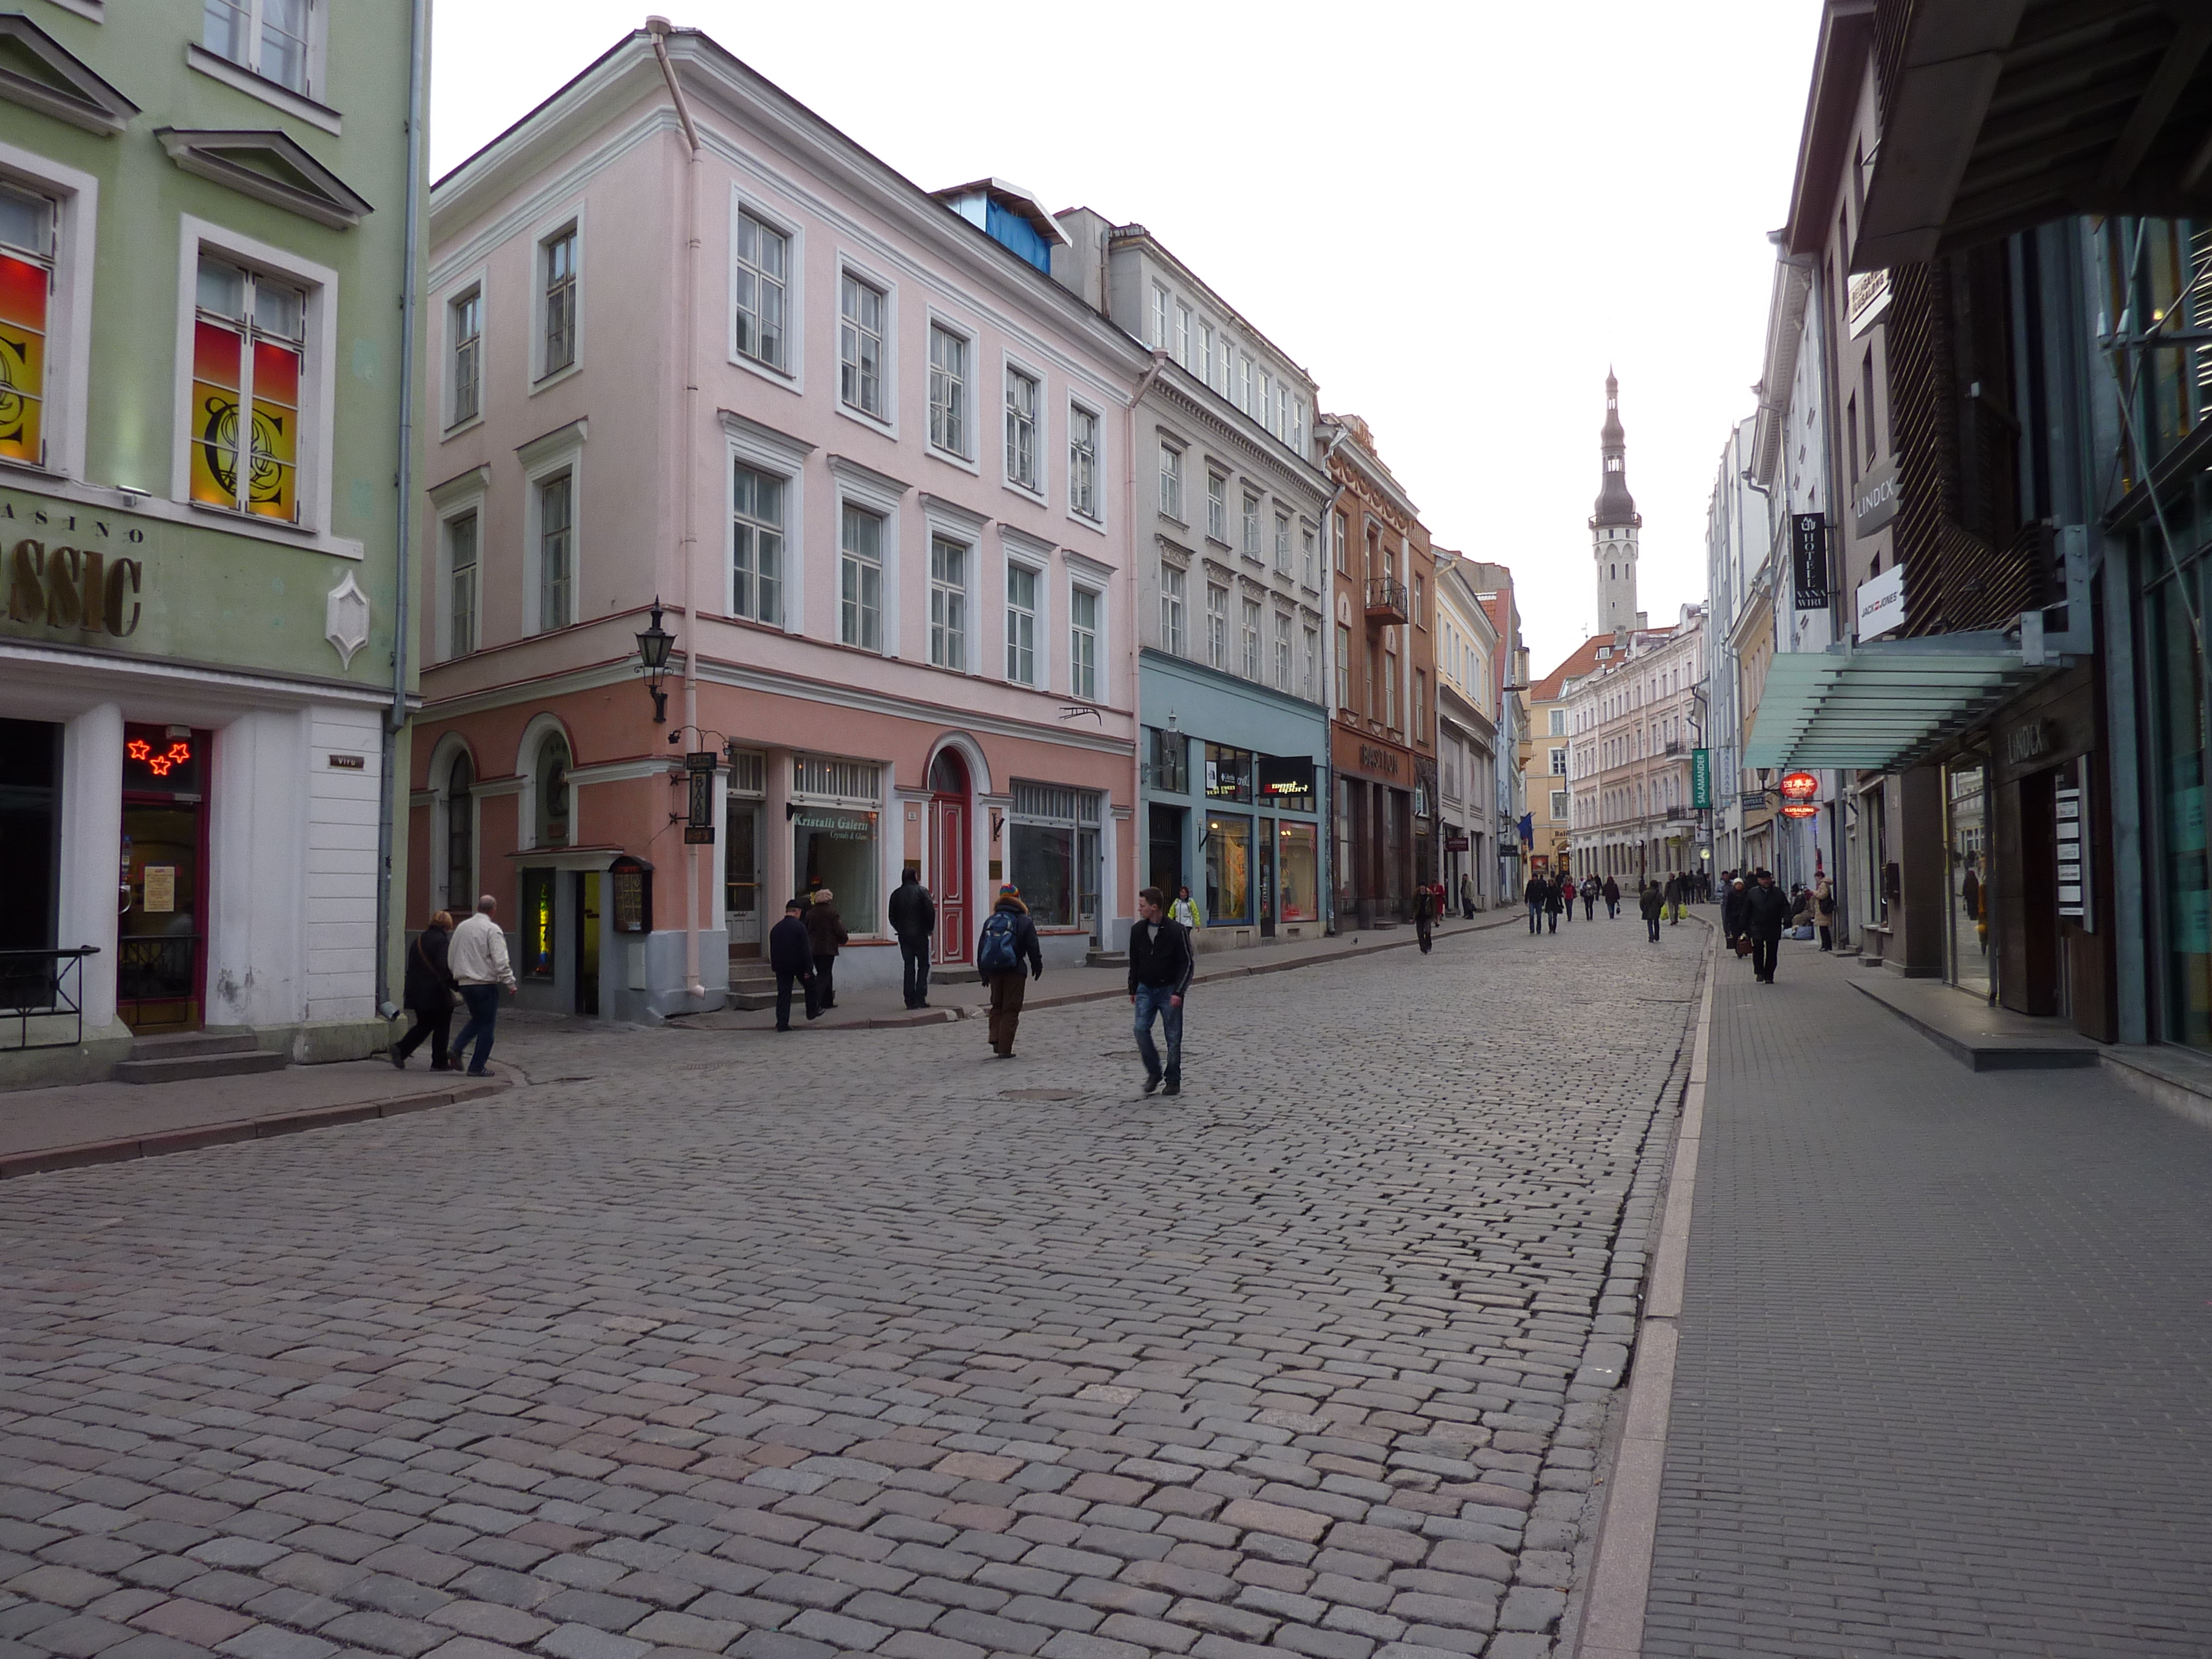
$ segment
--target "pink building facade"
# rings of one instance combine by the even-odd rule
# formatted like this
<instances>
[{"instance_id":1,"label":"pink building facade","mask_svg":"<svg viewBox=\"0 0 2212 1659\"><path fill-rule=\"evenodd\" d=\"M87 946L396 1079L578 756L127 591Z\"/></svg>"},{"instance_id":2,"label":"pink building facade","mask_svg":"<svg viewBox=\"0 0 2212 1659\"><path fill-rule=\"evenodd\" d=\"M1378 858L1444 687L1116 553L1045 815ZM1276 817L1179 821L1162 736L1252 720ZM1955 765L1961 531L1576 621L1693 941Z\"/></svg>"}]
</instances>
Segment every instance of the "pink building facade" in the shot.
<instances>
[{"instance_id":1,"label":"pink building facade","mask_svg":"<svg viewBox=\"0 0 2212 1659\"><path fill-rule=\"evenodd\" d=\"M939 901L939 963L972 964L975 936L1002 879L1020 884L1053 962L1121 943L1133 910L1135 738L1129 415L1152 356L1046 274L1055 225L1035 200L995 179L933 198L693 31L633 34L433 190L422 710L413 753L410 922L492 893L513 942L526 1006L635 1020L717 1006L796 890L829 885L853 937L838 969L842 988L897 983L901 964L884 913L903 867L915 866ZM662 723L641 679L637 637L657 597L674 640ZM711 756L711 842L691 836L685 755Z\"/></svg>"}]
</instances>

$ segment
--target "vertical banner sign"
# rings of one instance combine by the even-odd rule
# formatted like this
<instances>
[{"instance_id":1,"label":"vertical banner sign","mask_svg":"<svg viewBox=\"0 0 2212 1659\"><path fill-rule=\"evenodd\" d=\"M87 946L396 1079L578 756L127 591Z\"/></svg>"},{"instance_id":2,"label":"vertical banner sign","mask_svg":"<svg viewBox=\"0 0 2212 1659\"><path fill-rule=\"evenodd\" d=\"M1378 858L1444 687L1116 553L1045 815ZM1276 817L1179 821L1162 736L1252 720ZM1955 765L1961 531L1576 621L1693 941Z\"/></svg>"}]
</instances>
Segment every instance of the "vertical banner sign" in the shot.
<instances>
[{"instance_id":1,"label":"vertical banner sign","mask_svg":"<svg viewBox=\"0 0 2212 1659\"><path fill-rule=\"evenodd\" d=\"M2086 932L2091 930L2087 893L2089 875L2087 829L2082 785L2087 763L2084 758L2081 771L2061 775L2069 780L2054 791L2058 914L2062 918L2075 919Z\"/></svg>"},{"instance_id":2,"label":"vertical banner sign","mask_svg":"<svg viewBox=\"0 0 2212 1659\"><path fill-rule=\"evenodd\" d=\"M1711 751L1705 748L1696 748L1692 750L1692 809L1700 811L1712 808Z\"/></svg>"},{"instance_id":3,"label":"vertical banner sign","mask_svg":"<svg viewBox=\"0 0 2212 1659\"><path fill-rule=\"evenodd\" d=\"M1830 603L1826 519L1819 514L1793 514L1793 580L1795 608L1799 611L1826 610Z\"/></svg>"},{"instance_id":4,"label":"vertical banner sign","mask_svg":"<svg viewBox=\"0 0 2212 1659\"><path fill-rule=\"evenodd\" d=\"M685 767L689 788L688 815L684 832L685 845L712 845L714 841L714 789L718 757L714 751L696 751L685 754Z\"/></svg>"}]
</instances>

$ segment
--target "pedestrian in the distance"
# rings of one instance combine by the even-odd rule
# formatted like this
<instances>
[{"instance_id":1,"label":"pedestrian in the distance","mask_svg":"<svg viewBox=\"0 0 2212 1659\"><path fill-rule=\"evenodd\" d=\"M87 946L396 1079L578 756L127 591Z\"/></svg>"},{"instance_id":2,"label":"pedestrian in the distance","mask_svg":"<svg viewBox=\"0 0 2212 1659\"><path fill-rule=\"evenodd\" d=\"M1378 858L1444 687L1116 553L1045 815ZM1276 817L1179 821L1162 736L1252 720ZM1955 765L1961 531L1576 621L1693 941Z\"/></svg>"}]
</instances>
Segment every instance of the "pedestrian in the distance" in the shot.
<instances>
[{"instance_id":1,"label":"pedestrian in the distance","mask_svg":"<svg viewBox=\"0 0 2212 1659\"><path fill-rule=\"evenodd\" d=\"M1609 875L1606 879L1601 890L1608 908L1608 919L1618 919L1621 890L1616 878Z\"/></svg>"},{"instance_id":2,"label":"pedestrian in the distance","mask_svg":"<svg viewBox=\"0 0 2212 1659\"><path fill-rule=\"evenodd\" d=\"M448 1041L452 1016L459 993L448 966L449 938L454 923L449 913L441 909L430 917L408 953L403 992L404 1006L414 1016L411 1030L392 1044L389 1055L395 1068L404 1069L408 1057L427 1037L431 1042L431 1071L448 1071Z\"/></svg>"},{"instance_id":3,"label":"pedestrian in the distance","mask_svg":"<svg viewBox=\"0 0 2212 1659\"><path fill-rule=\"evenodd\" d=\"M1425 884L1416 887L1414 896L1416 933L1419 951L1424 954L1429 954L1432 948L1435 901L1435 890Z\"/></svg>"},{"instance_id":4,"label":"pedestrian in the distance","mask_svg":"<svg viewBox=\"0 0 2212 1659\"><path fill-rule=\"evenodd\" d=\"M1833 951L1834 921L1836 906L1833 887L1826 876L1823 874L1817 878L1814 891L1820 951L1829 952Z\"/></svg>"},{"instance_id":5,"label":"pedestrian in the distance","mask_svg":"<svg viewBox=\"0 0 2212 1659\"><path fill-rule=\"evenodd\" d=\"M1170 1097L1180 1094L1183 1001L1194 972L1194 955L1188 930L1164 913L1161 892L1150 887L1139 895L1139 921L1131 933L1128 948L1128 988L1133 1011L1134 1036L1146 1072L1143 1092L1148 1096L1164 1084L1164 1094ZM1168 1048L1164 1064L1151 1028L1158 1018Z\"/></svg>"},{"instance_id":6,"label":"pedestrian in the distance","mask_svg":"<svg viewBox=\"0 0 2212 1659\"><path fill-rule=\"evenodd\" d=\"M1169 912L1170 918L1186 928L1194 931L1204 925L1203 914L1188 885L1184 884L1178 888L1178 896L1170 906Z\"/></svg>"},{"instance_id":7,"label":"pedestrian in the distance","mask_svg":"<svg viewBox=\"0 0 2212 1659\"><path fill-rule=\"evenodd\" d=\"M447 965L470 1015L453 1044L449 1055L449 1069L476 1045L467 1067L469 1076L486 1076L501 988L513 995L518 988L503 934L495 920L496 899L488 894L478 896L477 911L455 927L447 948Z\"/></svg>"},{"instance_id":8,"label":"pedestrian in the distance","mask_svg":"<svg viewBox=\"0 0 2212 1659\"><path fill-rule=\"evenodd\" d=\"M1775 885L1772 872L1762 867L1754 872L1755 884L1746 892L1745 927L1753 942L1752 960L1756 981L1773 985L1778 957L1778 945L1791 910L1788 896Z\"/></svg>"},{"instance_id":9,"label":"pedestrian in the distance","mask_svg":"<svg viewBox=\"0 0 2212 1659\"><path fill-rule=\"evenodd\" d=\"M1014 884L1002 885L992 914L986 919L979 938L976 957L979 972L990 991L988 1030L990 1045L1000 1058L1012 1058L1028 978L1041 979L1042 969L1041 947L1035 925Z\"/></svg>"},{"instance_id":10,"label":"pedestrian in the distance","mask_svg":"<svg viewBox=\"0 0 2212 1659\"><path fill-rule=\"evenodd\" d=\"M1550 933L1557 934L1560 912L1564 907L1560 880L1556 878L1546 883L1544 903Z\"/></svg>"},{"instance_id":11,"label":"pedestrian in the distance","mask_svg":"<svg viewBox=\"0 0 2212 1659\"><path fill-rule=\"evenodd\" d=\"M1670 873L1665 884L1663 894L1669 925L1679 925L1682 903L1682 877L1678 873Z\"/></svg>"},{"instance_id":12,"label":"pedestrian in the distance","mask_svg":"<svg viewBox=\"0 0 2212 1659\"><path fill-rule=\"evenodd\" d=\"M1639 902L1640 912L1646 923L1649 940L1655 943L1660 939L1659 927L1665 903L1663 889L1655 878L1646 882L1640 893Z\"/></svg>"},{"instance_id":13,"label":"pedestrian in the distance","mask_svg":"<svg viewBox=\"0 0 2212 1659\"><path fill-rule=\"evenodd\" d=\"M1476 891L1471 873L1463 872L1460 879L1460 899L1463 920L1472 920L1476 913Z\"/></svg>"},{"instance_id":14,"label":"pedestrian in the distance","mask_svg":"<svg viewBox=\"0 0 2212 1659\"><path fill-rule=\"evenodd\" d=\"M902 955L904 1003L908 1010L927 1007L931 943L937 918L933 896L921 881L917 866L907 865L901 883L888 902L888 920L898 940Z\"/></svg>"},{"instance_id":15,"label":"pedestrian in the distance","mask_svg":"<svg viewBox=\"0 0 2212 1659\"><path fill-rule=\"evenodd\" d=\"M788 1032L793 985L803 987L805 1016L810 1022L819 1018L814 959L802 902L796 897L787 902L785 917L771 929L769 940L769 964L775 975L777 989L775 1030Z\"/></svg>"},{"instance_id":16,"label":"pedestrian in the distance","mask_svg":"<svg viewBox=\"0 0 2212 1659\"><path fill-rule=\"evenodd\" d=\"M1545 907L1548 884L1540 872L1532 875L1524 889L1524 899L1528 913L1528 931L1532 936L1541 933L1540 919Z\"/></svg>"},{"instance_id":17,"label":"pedestrian in the distance","mask_svg":"<svg viewBox=\"0 0 2212 1659\"><path fill-rule=\"evenodd\" d=\"M1595 904L1601 890L1596 878L1592 874L1585 878L1581 889L1586 921L1594 920Z\"/></svg>"},{"instance_id":18,"label":"pedestrian in the distance","mask_svg":"<svg viewBox=\"0 0 2212 1659\"><path fill-rule=\"evenodd\" d=\"M817 1012L826 1012L836 1007L834 971L840 948L850 937L834 903L835 892L826 885L816 888L813 903L804 914L815 973L815 1001Z\"/></svg>"},{"instance_id":19,"label":"pedestrian in the distance","mask_svg":"<svg viewBox=\"0 0 2212 1659\"><path fill-rule=\"evenodd\" d=\"M1722 900L1721 915L1723 937L1726 945L1732 950L1745 933L1746 888L1743 880L1739 877L1731 878Z\"/></svg>"}]
</instances>

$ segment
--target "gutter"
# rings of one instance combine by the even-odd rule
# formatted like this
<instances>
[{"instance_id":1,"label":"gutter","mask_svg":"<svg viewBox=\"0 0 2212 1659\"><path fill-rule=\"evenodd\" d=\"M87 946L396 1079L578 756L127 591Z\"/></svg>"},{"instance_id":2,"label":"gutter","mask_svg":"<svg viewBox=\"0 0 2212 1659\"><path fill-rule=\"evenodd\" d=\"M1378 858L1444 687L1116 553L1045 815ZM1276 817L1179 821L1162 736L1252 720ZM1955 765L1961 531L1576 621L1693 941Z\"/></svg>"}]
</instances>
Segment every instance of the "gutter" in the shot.
<instances>
[{"instance_id":1,"label":"gutter","mask_svg":"<svg viewBox=\"0 0 2212 1659\"><path fill-rule=\"evenodd\" d=\"M397 735L407 726L410 617L414 368L418 296L416 270L422 230L422 138L425 118L428 0L411 0L402 301L402 335L395 551L396 579L392 696L380 735L377 929L375 978L377 1010L388 1021L400 1012L392 1000L389 958L392 922L392 871Z\"/></svg>"},{"instance_id":2,"label":"gutter","mask_svg":"<svg viewBox=\"0 0 2212 1659\"><path fill-rule=\"evenodd\" d=\"M1141 642L1142 611L1134 495L1139 410L1142 400L1171 361L1164 348L1152 351L1152 362L1139 380L1127 406L1124 439L1125 462L1124 514L1131 533L1127 575L1131 601L1129 632L1133 641ZM1139 890L1139 849L1148 844L1144 812L1144 769L1147 762L1141 698L1141 651L1130 652L1133 678L1130 707L1136 711L1138 729L1132 757L1130 890L1133 896ZM1106 280L1105 255L1102 250L1102 283Z\"/></svg>"}]
</instances>

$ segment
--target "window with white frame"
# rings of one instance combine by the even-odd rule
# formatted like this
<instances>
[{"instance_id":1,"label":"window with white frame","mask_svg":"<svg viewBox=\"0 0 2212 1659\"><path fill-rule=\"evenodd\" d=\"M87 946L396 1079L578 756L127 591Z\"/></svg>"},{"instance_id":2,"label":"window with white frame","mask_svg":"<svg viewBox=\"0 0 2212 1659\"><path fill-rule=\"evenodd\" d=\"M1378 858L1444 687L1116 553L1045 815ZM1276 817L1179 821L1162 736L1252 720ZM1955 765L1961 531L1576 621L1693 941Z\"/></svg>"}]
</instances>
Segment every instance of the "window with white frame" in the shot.
<instances>
[{"instance_id":1,"label":"window with white frame","mask_svg":"<svg viewBox=\"0 0 2212 1659\"><path fill-rule=\"evenodd\" d=\"M1237 398L1238 409L1249 415L1255 414L1255 365L1250 356L1239 353Z\"/></svg>"},{"instance_id":2,"label":"window with white frame","mask_svg":"<svg viewBox=\"0 0 2212 1659\"><path fill-rule=\"evenodd\" d=\"M969 340L939 324L931 325L929 380L930 444L939 449L964 458L969 453L966 411L969 380Z\"/></svg>"},{"instance_id":3,"label":"window with white frame","mask_svg":"<svg viewBox=\"0 0 2212 1659\"><path fill-rule=\"evenodd\" d=\"M1291 619L1288 614L1278 611L1274 617L1273 652L1274 688L1285 692L1291 689L1292 643L1291 635Z\"/></svg>"},{"instance_id":4,"label":"window with white frame","mask_svg":"<svg viewBox=\"0 0 2212 1659\"><path fill-rule=\"evenodd\" d=\"M1157 349L1165 350L1169 348L1170 338L1171 295L1164 285L1155 283L1152 287L1152 334L1150 343Z\"/></svg>"},{"instance_id":5,"label":"window with white frame","mask_svg":"<svg viewBox=\"0 0 2212 1659\"><path fill-rule=\"evenodd\" d=\"M1288 514L1279 512L1274 515L1274 568L1277 572L1286 575L1291 574L1291 521Z\"/></svg>"},{"instance_id":6,"label":"window with white frame","mask_svg":"<svg viewBox=\"0 0 2212 1659\"><path fill-rule=\"evenodd\" d=\"M1068 495L1070 510L1085 518L1099 518L1097 479L1099 417L1096 412L1080 405L1069 406L1068 457Z\"/></svg>"},{"instance_id":7,"label":"window with white frame","mask_svg":"<svg viewBox=\"0 0 2212 1659\"><path fill-rule=\"evenodd\" d=\"M738 353L770 368L788 372L787 308L791 238L750 212L741 209L738 213L734 293L735 343Z\"/></svg>"},{"instance_id":8,"label":"window with white frame","mask_svg":"<svg viewBox=\"0 0 2212 1659\"><path fill-rule=\"evenodd\" d=\"M202 46L207 50L303 96L310 94L309 52L313 0L203 0Z\"/></svg>"},{"instance_id":9,"label":"window with white frame","mask_svg":"<svg viewBox=\"0 0 2212 1659\"><path fill-rule=\"evenodd\" d=\"M305 369L307 294L300 286L204 252L198 261L190 421L190 496L196 502L292 523L301 517L298 470L301 457L301 389Z\"/></svg>"},{"instance_id":10,"label":"window with white frame","mask_svg":"<svg viewBox=\"0 0 2212 1659\"><path fill-rule=\"evenodd\" d=\"M1340 512L1332 514L1333 562L1334 569L1340 574L1347 574L1348 538L1347 515Z\"/></svg>"},{"instance_id":11,"label":"window with white frame","mask_svg":"<svg viewBox=\"0 0 2212 1659\"><path fill-rule=\"evenodd\" d=\"M1563 745L1551 749L1548 766L1553 775L1565 775L1567 769L1568 749Z\"/></svg>"},{"instance_id":12,"label":"window with white frame","mask_svg":"<svg viewBox=\"0 0 2212 1659\"><path fill-rule=\"evenodd\" d=\"M46 197L9 185L0 185L0 458L42 466L46 453L47 381L56 365L49 346L57 258L58 204Z\"/></svg>"},{"instance_id":13,"label":"window with white frame","mask_svg":"<svg viewBox=\"0 0 2212 1659\"><path fill-rule=\"evenodd\" d=\"M1290 444L1292 448L1303 454L1306 447L1306 406L1303 398L1294 398L1291 402Z\"/></svg>"},{"instance_id":14,"label":"window with white frame","mask_svg":"<svg viewBox=\"0 0 2212 1659\"><path fill-rule=\"evenodd\" d=\"M1316 533L1311 525L1301 525L1302 567L1302 580L1305 586L1316 589L1319 587Z\"/></svg>"},{"instance_id":15,"label":"window with white frame","mask_svg":"<svg viewBox=\"0 0 2212 1659\"><path fill-rule=\"evenodd\" d=\"M1206 595L1208 639L1208 661L1212 667L1225 672L1229 666L1227 630L1229 592L1225 586L1208 583Z\"/></svg>"},{"instance_id":16,"label":"window with white frame","mask_svg":"<svg viewBox=\"0 0 2212 1659\"><path fill-rule=\"evenodd\" d=\"M1304 629L1304 653L1302 661L1301 693L1310 702L1318 697L1320 674L1320 634L1317 628L1308 626Z\"/></svg>"},{"instance_id":17,"label":"window with white frame","mask_svg":"<svg viewBox=\"0 0 2212 1659\"><path fill-rule=\"evenodd\" d=\"M481 397L483 294L480 287L472 289L448 302L449 369L452 391L448 425L457 426L476 418L480 412Z\"/></svg>"},{"instance_id":18,"label":"window with white frame","mask_svg":"<svg viewBox=\"0 0 2212 1659\"><path fill-rule=\"evenodd\" d=\"M1241 549L1245 556L1255 561L1261 557L1261 499L1256 494L1247 492L1242 496Z\"/></svg>"},{"instance_id":19,"label":"window with white frame","mask_svg":"<svg viewBox=\"0 0 2212 1659\"><path fill-rule=\"evenodd\" d=\"M444 526L448 574L448 656L457 658L477 650L478 644L480 520L477 512L471 510L447 520Z\"/></svg>"},{"instance_id":20,"label":"window with white frame","mask_svg":"<svg viewBox=\"0 0 2212 1659\"><path fill-rule=\"evenodd\" d=\"M1097 700L1097 660L1100 597L1097 591L1078 586L1070 589L1068 690L1071 696L1088 701Z\"/></svg>"},{"instance_id":21,"label":"window with white frame","mask_svg":"<svg viewBox=\"0 0 2212 1659\"><path fill-rule=\"evenodd\" d=\"M969 550L967 547L942 535L932 538L930 579L930 662L938 666L964 671L967 665L965 616Z\"/></svg>"},{"instance_id":22,"label":"window with white frame","mask_svg":"<svg viewBox=\"0 0 2212 1659\"><path fill-rule=\"evenodd\" d=\"M1161 647L1171 655L1182 657L1186 652L1187 575L1184 570L1163 560L1160 566Z\"/></svg>"},{"instance_id":23,"label":"window with white frame","mask_svg":"<svg viewBox=\"0 0 2212 1659\"><path fill-rule=\"evenodd\" d=\"M1006 678L1020 684L1033 685L1036 684L1036 645L1038 573L1030 567L1012 563L1006 568Z\"/></svg>"},{"instance_id":24,"label":"window with white frame","mask_svg":"<svg viewBox=\"0 0 2212 1659\"><path fill-rule=\"evenodd\" d=\"M1209 322L1200 322L1200 330L1199 359L1194 369L1201 380L1211 387L1214 378L1214 363L1217 356L1213 325Z\"/></svg>"},{"instance_id":25,"label":"window with white frame","mask_svg":"<svg viewBox=\"0 0 2212 1659\"><path fill-rule=\"evenodd\" d=\"M734 517L732 543L731 609L733 615L772 625L781 625L787 480L738 462L734 464Z\"/></svg>"},{"instance_id":26,"label":"window with white frame","mask_svg":"<svg viewBox=\"0 0 2212 1659\"><path fill-rule=\"evenodd\" d=\"M565 627L574 622L574 471L566 469L536 482L538 530L538 623L541 633Z\"/></svg>"},{"instance_id":27,"label":"window with white frame","mask_svg":"<svg viewBox=\"0 0 2212 1659\"><path fill-rule=\"evenodd\" d=\"M1335 701L1340 708L1348 708L1352 706L1350 697L1350 682L1351 634L1348 625L1340 623L1335 626Z\"/></svg>"},{"instance_id":28,"label":"window with white frame","mask_svg":"<svg viewBox=\"0 0 2212 1659\"><path fill-rule=\"evenodd\" d=\"M1159 510L1164 515L1180 522L1183 516L1182 489L1183 458L1182 449L1163 440L1159 453Z\"/></svg>"},{"instance_id":29,"label":"window with white frame","mask_svg":"<svg viewBox=\"0 0 2212 1659\"><path fill-rule=\"evenodd\" d=\"M843 644L876 652L882 650L883 517L855 505L845 503L841 516L840 594L840 640Z\"/></svg>"},{"instance_id":30,"label":"window with white frame","mask_svg":"<svg viewBox=\"0 0 2212 1659\"><path fill-rule=\"evenodd\" d=\"M1227 500L1228 481L1224 474L1209 469L1207 479L1206 534L1212 538L1226 545L1228 538L1227 520Z\"/></svg>"},{"instance_id":31,"label":"window with white frame","mask_svg":"<svg viewBox=\"0 0 2212 1659\"><path fill-rule=\"evenodd\" d=\"M1011 482L1032 492L1039 488L1039 383L1036 378L1018 370L1008 369L1006 384L1006 477Z\"/></svg>"},{"instance_id":32,"label":"window with white frame","mask_svg":"<svg viewBox=\"0 0 2212 1659\"><path fill-rule=\"evenodd\" d=\"M1261 612L1259 602L1248 598L1242 602L1242 670L1243 677L1256 683L1261 678Z\"/></svg>"},{"instance_id":33,"label":"window with white frame","mask_svg":"<svg viewBox=\"0 0 2212 1659\"><path fill-rule=\"evenodd\" d=\"M884 292L848 271L840 277L840 395L843 404L877 419L886 418L886 395L883 379L887 301Z\"/></svg>"},{"instance_id":34,"label":"window with white frame","mask_svg":"<svg viewBox=\"0 0 2212 1659\"><path fill-rule=\"evenodd\" d=\"M576 358L578 319L576 300L578 233L572 224L541 242L538 249L544 328L540 379L545 378L573 366Z\"/></svg>"},{"instance_id":35,"label":"window with white frame","mask_svg":"<svg viewBox=\"0 0 2212 1659\"><path fill-rule=\"evenodd\" d=\"M1190 307L1178 301L1175 307L1176 316L1175 322L1176 329L1174 351L1175 357L1187 370L1193 369L1193 314Z\"/></svg>"}]
</instances>

